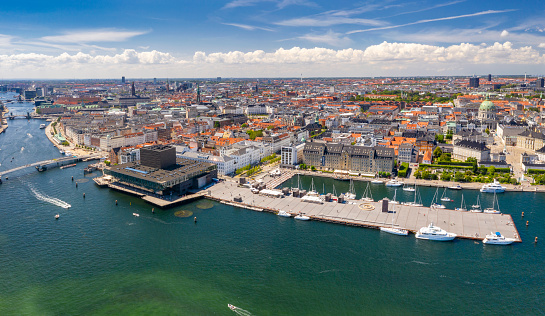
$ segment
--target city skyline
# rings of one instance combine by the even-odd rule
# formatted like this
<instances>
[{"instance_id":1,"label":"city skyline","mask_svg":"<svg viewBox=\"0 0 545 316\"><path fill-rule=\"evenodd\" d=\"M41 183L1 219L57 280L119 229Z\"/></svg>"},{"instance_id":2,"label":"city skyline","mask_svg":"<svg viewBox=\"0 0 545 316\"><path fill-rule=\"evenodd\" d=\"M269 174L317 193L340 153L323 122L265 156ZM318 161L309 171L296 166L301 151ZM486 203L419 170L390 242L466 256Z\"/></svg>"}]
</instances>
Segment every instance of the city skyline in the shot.
<instances>
[{"instance_id":1,"label":"city skyline","mask_svg":"<svg viewBox=\"0 0 545 316\"><path fill-rule=\"evenodd\" d=\"M545 59L545 19L539 16L545 11L545 4L535 5L502 1L482 1L478 3L460 0L436 2L432 1L334 2L303 0L230 0L232 1L182 2L118 1L114 3L103 1L81 4L64 1L45 3L34 1L12 4L3 10L3 20L0 24L0 77L4 79L44 79L121 78L152 78L277 77L352 77L496 74L523 74L541 75Z\"/></svg>"}]
</instances>

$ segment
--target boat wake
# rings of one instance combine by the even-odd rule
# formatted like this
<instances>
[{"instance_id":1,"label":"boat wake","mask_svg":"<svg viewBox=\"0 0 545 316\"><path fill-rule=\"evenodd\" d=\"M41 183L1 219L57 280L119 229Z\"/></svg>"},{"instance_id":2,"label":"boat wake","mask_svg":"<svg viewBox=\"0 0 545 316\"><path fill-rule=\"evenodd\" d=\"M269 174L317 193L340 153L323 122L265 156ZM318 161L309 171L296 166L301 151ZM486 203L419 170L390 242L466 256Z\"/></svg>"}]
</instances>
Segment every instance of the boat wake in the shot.
<instances>
[{"instance_id":1,"label":"boat wake","mask_svg":"<svg viewBox=\"0 0 545 316\"><path fill-rule=\"evenodd\" d=\"M42 194L38 192L35 188L31 187L31 190L37 199L54 205L67 209L71 207L71 205L59 199L50 197Z\"/></svg>"},{"instance_id":2,"label":"boat wake","mask_svg":"<svg viewBox=\"0 0 545 316\"><path fill-rule=\"evenodd\" d=\"M27 133L27 135L29 138L33 138L33 135L29 133Z\"/></svg>"},{"instance_id":3,"label":"boat wake","mask_svg":"<svg viewBox=\"0 0 545 316\"><path fill-rule=\"evenodd\" d=\"M228 304L228 307L234 312L239 315L244 316L249 316L254 315L250 312L245 310L230 304Z\"/></svg>"}]
</instances>

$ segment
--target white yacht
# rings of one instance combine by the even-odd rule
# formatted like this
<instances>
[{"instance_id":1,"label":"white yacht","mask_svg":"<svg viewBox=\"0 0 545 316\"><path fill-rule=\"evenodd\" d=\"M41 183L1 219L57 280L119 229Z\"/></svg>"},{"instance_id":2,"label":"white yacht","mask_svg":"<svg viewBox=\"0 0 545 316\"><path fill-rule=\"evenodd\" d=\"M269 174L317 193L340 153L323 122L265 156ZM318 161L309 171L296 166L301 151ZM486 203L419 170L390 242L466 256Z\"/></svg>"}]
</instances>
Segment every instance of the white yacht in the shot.
<instances>
[{"instance_id":1,"label":"white yacht","mask_svg":"<svg viewBox=\"0 0 545 316\"><path fill-rule=\"evenodd\" d=\"M501 186L501 185L495 178L493 183L484 184L480 190L480 192L485 193L501 193L505 192L506 188L506 187Z\"/></svg>"},{"instance_id":2,"label":"white yacht","mask_svg":"<svg viewBox=\"0 0 545 316\"><path fill-rule=\"evenodd\" d=\"M46 128L46 124L41 124L40 127L40 129L45 129Z\"/></svg>"},{"instance_id":3,"label":"white yacht","mask_svg":"<svg viewBox=\"0 0 545 316\"><path fill-rule=\"evenodd\" d=\"M291 214L285 211L281 210L280 210L277 215L283 217L291 217Z\"/></svg>"},{"instance_id":4,"label":"white yacht","mask_svg":"<svg viewBox=\"0 0 545 316\"><path fill-rule=\"evenodd\" d=\"M486 237L483 241L483 244L502 245L508 245L514 242L516 240L512 238L507 238L503 236L500 232L496 232L495 234L491 232L490 235L486 235Z\"/></svg>"},{"instance_id":5,"label":"white yacht","mask_svg":"<svg viewBox=\"0 0 545 316\"><path fill-rule=\"evenodd\" d=\"M398 187L403 186L404 183L399 181L395 179L393 179L389 181L386 184L387 187Z\"/></svg>"},{"instance_id":6,"label":"white yacht","mask_svg":"<svg viewBox=\"0 0 545 316\"><path fill-rule=\"evenodd\" d=\"M445 209L446 207L444 205L436 203L434 203L430 206L433 208L438 209Z\"/></svg>"},{"instance_id":7,"label":"white yacht","mask_svg":"<svg viewBox=\"0 0 545 316\"><path fill-rule=\"evenodd\" d=\"M383 184L383 181L378 179L379 178L376 178L372 180L371 183L374 184Z\"/></svg>"},{"instance_id":8,"label":"white yacht","mask_svg":"<svg viewBox=\"0 0 545 316\"><path fill-rule=\"evenodd\" d=\"M295 219L305 221L311 220L309 219L311 218L302 214L298 214L298 215L293 218Z\"/></svg>"},{"instance_id":9,"label":"white yacht","mask_svg":"<svg viewBox=\"0 0 545 316\"><path fill-rule=\"evenodd\" d=\"M450 233L444 230L439 227L433 225L433 223L430 223L428 227L423 227L417 232L415 236L419 239L423 239L439 241L450 241L454 239L457 235L453 233Z\"/></svg>"}]
</instances>

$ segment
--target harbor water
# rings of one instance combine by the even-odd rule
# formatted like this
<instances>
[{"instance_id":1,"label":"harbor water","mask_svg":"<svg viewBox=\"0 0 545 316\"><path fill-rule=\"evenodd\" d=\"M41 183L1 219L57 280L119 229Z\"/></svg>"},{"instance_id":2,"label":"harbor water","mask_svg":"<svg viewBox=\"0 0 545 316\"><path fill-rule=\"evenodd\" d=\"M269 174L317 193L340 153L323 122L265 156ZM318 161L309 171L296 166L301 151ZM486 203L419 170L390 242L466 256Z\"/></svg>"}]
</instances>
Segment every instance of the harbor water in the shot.
<instances>
[{"instance_id":1,"label":"harbor water","mask_svg":"<svg viewBox=\"0 0 545 316\"><path fill-rule=\"evenodd\" d=\"M545 240L545 194L510 192L498 196L501 211L512 215L524 242L508 246L489 246L470 240L442 243L386 234L376 230L316 222L301 222L267 213L256 212L203 200L162 211L134 197L97 187L91 179L97 174L84 175L83 169L88 163L79 163L76 167L38 172L32 167L9 175L0 188L0 315L116 315L139 314L180 315L233 315L227 304L232 304L257 315L419 315L423 314L470 315L538 315L545 314L545 273L543 269ZM42 160L61 156L39 128L40 120L14 119L0 139L0 171ZM348 191L349 183L314 176L316 190L331 192L334 184L337 193ZM463 193L467 206L475 202L479 191L462 190L446 192L455 201L448 204L448 208L458 207ZM394 190L381 185L372 185L372 193L375 200L385 197L392 199ZM423 203L429 206L436 188L419 188ZM398 189L397 200L412 201L415 195ZM492 195L480 195L483 207L491 207ZM366 182L354 182L359 199L365 189ZM308 190L312 177L300 177L303 188ZM32 108L32 104L20 104L23 114ZM284 185L296 188L297 176ZM533 244L534 236L540 236L541 243Z\"/></svg>"}]
</instances>

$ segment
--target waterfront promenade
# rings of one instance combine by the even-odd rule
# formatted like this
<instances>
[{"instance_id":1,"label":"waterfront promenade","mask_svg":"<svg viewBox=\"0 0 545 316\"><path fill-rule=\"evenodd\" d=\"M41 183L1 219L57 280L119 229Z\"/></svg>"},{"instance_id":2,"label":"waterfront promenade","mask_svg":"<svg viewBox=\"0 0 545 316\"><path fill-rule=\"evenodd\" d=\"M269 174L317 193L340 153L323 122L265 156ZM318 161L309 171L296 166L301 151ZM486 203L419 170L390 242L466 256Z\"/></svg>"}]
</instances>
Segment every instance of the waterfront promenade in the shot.
<instances>
[{"instance_id":1,"label":"waterfront promenade","mask_svg":"<svg viewBox=\"0 0 545 316\"><path fill-rule=\"evenodd\" d=\"M236 183L226 181L213 186L208 190L210 194L204 197L225 203L250 209L271 212L276 212L283 210L293 214L303 213L315 220L347 225L373 228L378 229L382 227L394 227L406 229L414 233L421 228L432 223L450 232L456 233L459 238L482 240L488 234L492 232L498 232L507 237L515 238L518 242L522 241L510 215L506 214L491 214L466 212L444 209L432 209L428 207L419 207L389 204L389 212L382 212L382 202L363 202L359 200L350 201L346 203L326 202L322 204L309 203L290 195L282 198L274 198L252 193L248 188L238 187ZM235 197L240 198L242 202L234 202Z\"/></svg>"}]
</instances>

